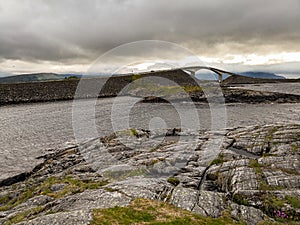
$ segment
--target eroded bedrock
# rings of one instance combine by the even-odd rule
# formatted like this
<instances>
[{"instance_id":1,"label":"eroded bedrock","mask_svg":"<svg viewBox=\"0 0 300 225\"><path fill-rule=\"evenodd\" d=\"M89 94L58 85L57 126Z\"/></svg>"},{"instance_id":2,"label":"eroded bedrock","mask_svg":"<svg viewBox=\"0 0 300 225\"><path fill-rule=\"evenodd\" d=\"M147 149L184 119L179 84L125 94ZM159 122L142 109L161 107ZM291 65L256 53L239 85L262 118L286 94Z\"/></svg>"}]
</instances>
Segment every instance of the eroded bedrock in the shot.
<instances>
[{"instance_id":1,"label":"eroded bedrock","mask_svg":"<svg viewBox=\"0 0 300 225\"><path fill-rule=\"evenodd\" d=\"M255 126L231 129L224 132L192 131L185 131L180 129L160 130L153 132L142 130L130 130L91 140L63 149L54 150L41 157L44 161L31 171L0 181L0 224L90 224L95 215L95 209L111 208L115 206L128 206L137 198L163 201L178 207L206 217L223 217L227 212L234 221L244 221L248 224L256 224L262 221L272 221L279 220L284 223L293 223L300 220L300 165L299 161L300 143L300 124L273 124L262 126ZM221 139L222 145L213 145Z\"/></svg>"}]
</instances>

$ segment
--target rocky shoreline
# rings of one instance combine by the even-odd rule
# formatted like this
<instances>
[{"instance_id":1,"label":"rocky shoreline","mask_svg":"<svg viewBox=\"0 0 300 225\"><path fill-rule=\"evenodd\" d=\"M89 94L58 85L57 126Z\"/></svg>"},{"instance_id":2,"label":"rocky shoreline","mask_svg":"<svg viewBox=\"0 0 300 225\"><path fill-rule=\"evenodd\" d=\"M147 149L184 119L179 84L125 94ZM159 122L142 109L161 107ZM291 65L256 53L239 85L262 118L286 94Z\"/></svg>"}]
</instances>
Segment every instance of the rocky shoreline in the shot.
<instances>
[{"instance_id":1,"label":"rocky shoreline","mask_svg":"<svg viewBox=\"0 0 300 225\"><path fill-rule=\"evenodd\" d=\"M22 83L0 84L0 106L3 105L25 103L41 102L58 101L78 99L114 97L119 95L126 86L137 79L147 77L158 77L173 81L183 88L188 87L187 93L188 93L193 101L198 102L207 102L207 96L201 91L202 87L199 87L193 79L181 70L156 72L140 75L128 75L116 77L104 78L75 79L56 81L40 82ZM236 88L231 88L229 83L225 80L221 86L224 98L227 103L241 102L248 103L300 103L300 96L296 95L270 92L255 91ZM151 97L159 97L157 91L152 94L154 96L149 95L150 102L159 102L160 100ZM139 97L138 93L140 90L133 92L132 90L127 93L122 92L122 95L130 95ZM80 94L80 91L77 92L78 84L89 88ZM172 98L182 99L179 93L172 93ZM206 86L207 82L202 81L202 85ZM260 83L259 78L256 82ZM102 86L101 91L98 88Z\"/></svg>"},{"instance_id":2,"label":"rocky shoreline","mask_svg":"<svg viewBox=\"0 0 300 225\"><path fill-rule=\"evenodd\" d=\"M185 131L180 129L151 131L143 130L130 130L70 146L66 148L53 150L39 158L44 161L31 171L0 181L0 224L91 224L95 219L95 210L109 208L117 206L128 206L136 199L146 199L164 202L206 217L221 217L227 213L233 221L245 222L249 224L254 224L272 222L295 224L300 221L300 165L299 161L300 131L300 124L274 124L269 125L227 129L218 155L208 163L206 157L211 150L206 148L208 141L223 134L205 131ZM164 140L158 143L158 139L165 136ZM190 144L195 144L196 148L189 148Z\"/></svg>"},{"instance_id":3,"label":"rocky shoreline","mask_svg":"<svg viewBox=\"0 0 300 225\"><path fill-rule=\"evenodd\" d=\"M300 103L300 95L289 94L272 92L258 91L243 89L227 87L222 87L222 94L212 97L207 97L203 91L199 91L195 92L189 94L188 98L179 94L165 95L161 95L157 96L155 93L148 95L150 96L143 97L145 94L141 94L137 93L131 94L131 96L136 97L142 97L142 102L147 103L157 103L164 102L164 103L172 101L190 101L204 103L210 102L223 103L221 102L230 103L245 103L249 104L270 103Z\"/></svg>"}]
</instances>

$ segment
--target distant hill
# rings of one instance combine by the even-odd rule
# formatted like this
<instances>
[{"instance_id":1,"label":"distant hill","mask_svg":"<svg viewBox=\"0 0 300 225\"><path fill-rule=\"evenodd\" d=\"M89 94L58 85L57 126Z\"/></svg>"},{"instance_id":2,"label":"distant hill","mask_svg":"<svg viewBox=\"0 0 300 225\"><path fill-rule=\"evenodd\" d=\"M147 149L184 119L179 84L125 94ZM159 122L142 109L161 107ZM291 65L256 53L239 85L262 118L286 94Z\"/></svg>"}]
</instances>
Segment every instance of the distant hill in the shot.
<instances>
[{"instance_id":1,"label":"distant hill","mask_svg":"<svg viewBox=\"0 0 300 225\"><path fill-rule=\"evenodd\" d=\"M285 79L285 77L277 75L273 73L263 72L257 72L247 71L249 72L245 72L239 73L239 74L244 76L253 78L268 79Z\"/></svg>"},{"instance_id":2,"label":"distant hill","mask_svg":"<svg viewBox=\"0 0 300 225\"><path fill-rule=\"evenodd\" d=\"M64 74L46 73L35 73L33 74L24 74L12 76L2 77L0 77L0 83L21 83L34 82L53 81L62 80L67 78L71 78L75 77L80 78L82 77L82 75L72 74Z\"/></svg>"},{"instance_id":3,"label":"distant hill","mask_svg":"<svg viewBox=\"0 0 300 225\"><path fill-rule=\"evenodd\" d=\"M30 82L49 81L60 80L65 79L65 76L53 73L36 73L34 74L25 74L12 76L4 77L0 78L0 83L17 83Z\"/></svg>"},{"instance_id":4,"label":"distant hill","mask_svg":"<svg viewBox=\"0 0 300 225\"><path fill-rule=\"evenodd\" d=\"M1 77L0 78L0 83L27 83L34 82L53 81L63 80L65 79L77 77L77 78L81 78L84 76L83 75L77 74L66 74L46 73L34 73L32 74L22 74L13 76ZM85 75L84 77L89 78L93 78L98 76L95 75L91 75L87 76ZM101 76L102 75L103 76L106 74L100 74L102 73L98 74Z\"/></svg>"}]
</instances>

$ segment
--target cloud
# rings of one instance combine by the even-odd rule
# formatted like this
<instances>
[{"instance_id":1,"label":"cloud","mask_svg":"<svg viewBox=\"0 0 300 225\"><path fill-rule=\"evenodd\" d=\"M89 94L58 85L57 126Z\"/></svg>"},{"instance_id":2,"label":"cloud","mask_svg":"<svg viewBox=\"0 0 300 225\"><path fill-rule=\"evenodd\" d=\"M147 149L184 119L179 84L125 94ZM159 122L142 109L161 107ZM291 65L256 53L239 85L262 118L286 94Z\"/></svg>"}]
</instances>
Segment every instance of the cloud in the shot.
<instances>
[{"instance_id":1,"label":"cloud","mask_svg":"<svg viewBox=\"0 0 300 225\"><path fill-rule=\"evenodd\" d=\"M250 54L264 55L269 54L278 54L284 52L300 52L300 4L298 0L266 0L262 1L234 0L228 0L224 1L214 0L207 1L199 0L179 1L175 2L171 0L154 1L138 0L123 1L117 0L88 0L84 1L68 0L64 1L56 0L51 1L41 0L34 1L26 0L21 1L15 0L6 1L0 0L0 60L19 60L33 63L44 62L71 64L84 63L91 61L107 51L121 44L134 41L149 39L154 39L174 42L190 49L198 55L207 57L222 58L227 54L245 55Z\"/></svg>"}]
</instances>

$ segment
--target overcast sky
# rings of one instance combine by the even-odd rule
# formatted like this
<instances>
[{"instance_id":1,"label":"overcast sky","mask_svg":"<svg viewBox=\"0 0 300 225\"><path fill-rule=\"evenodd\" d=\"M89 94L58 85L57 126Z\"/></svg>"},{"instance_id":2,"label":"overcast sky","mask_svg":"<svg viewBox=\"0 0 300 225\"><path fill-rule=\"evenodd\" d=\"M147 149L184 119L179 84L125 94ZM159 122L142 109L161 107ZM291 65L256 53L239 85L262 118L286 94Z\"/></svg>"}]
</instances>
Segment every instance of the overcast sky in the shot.
<instances>
[{"instance_id":1,"label":"overcast sky","mask_svg":"<svg viewBox=\"0 0 300 225\"><path fill-rule=\"evenodd\" d=\"M165 0L131 0L127 1L115 0L86 0L82 1L70 0L0 0L0 74L34 72L85 72L90 64L102 54L122 44L135 41L155 39L172 42L189 49L210 65L232 70L264 69L279 72L300 72L300 0L187 0L183 1Z\"/></svg>"}]
</instances>

